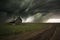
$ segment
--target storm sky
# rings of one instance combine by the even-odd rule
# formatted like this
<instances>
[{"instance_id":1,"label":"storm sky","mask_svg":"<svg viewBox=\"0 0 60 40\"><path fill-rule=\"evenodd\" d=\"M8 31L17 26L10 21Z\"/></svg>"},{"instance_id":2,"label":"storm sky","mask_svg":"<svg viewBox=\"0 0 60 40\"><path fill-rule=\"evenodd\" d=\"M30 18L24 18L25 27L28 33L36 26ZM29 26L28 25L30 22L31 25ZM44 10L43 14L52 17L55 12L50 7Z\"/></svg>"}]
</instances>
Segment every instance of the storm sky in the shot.
<instances>
[{"instance_id":1,"label":"storm sky","mask_svg":"<svg viewBox=\"0 0 60 40\"><path fill-rule=\"evenodd\" d=\"M59 18L56 16L60 16L60 0L0 0L0 22L9 22L15 20L19 15L21 17L23 21L27 21L29 17L30 18L32 18L30 19L34 21L32 22L38 22L46 20L50 18L52 18L53 18L55 14L56 18ZM53 17L51 17L51 16L52 16Z\"/></svg>"}]
</instances>

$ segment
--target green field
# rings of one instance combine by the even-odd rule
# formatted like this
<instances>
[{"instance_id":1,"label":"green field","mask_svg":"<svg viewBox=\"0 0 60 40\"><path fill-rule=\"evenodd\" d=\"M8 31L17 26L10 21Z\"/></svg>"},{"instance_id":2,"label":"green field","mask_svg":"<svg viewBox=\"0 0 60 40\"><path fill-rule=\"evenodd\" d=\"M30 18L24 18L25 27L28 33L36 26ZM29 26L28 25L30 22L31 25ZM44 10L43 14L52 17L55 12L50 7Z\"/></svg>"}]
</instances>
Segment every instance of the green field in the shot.
<instances>
[{"instance_id":1,"label":"green field","mask_svg":"<svg viewBox=\"0 0 60 40\"><path fill-rule=\"evenodd\" d=\"M0 36L3 36L15 34L27 32L33 32L38 31L49 26L49 24L45 24L35 23L27 23L25 24L26 23L18 25L5 24L0 24Z\"/></svg>"}]
</instances>

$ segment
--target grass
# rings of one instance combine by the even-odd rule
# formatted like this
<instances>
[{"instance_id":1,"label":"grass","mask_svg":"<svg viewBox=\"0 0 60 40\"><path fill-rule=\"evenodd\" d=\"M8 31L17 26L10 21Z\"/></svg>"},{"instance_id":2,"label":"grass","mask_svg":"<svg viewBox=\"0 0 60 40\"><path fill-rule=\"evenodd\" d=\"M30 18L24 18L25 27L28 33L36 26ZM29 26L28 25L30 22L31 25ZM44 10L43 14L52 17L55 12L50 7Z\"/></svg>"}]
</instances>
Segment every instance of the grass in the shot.
<instances>
[{"instance_id":1,"label":"grass","mask_svg":"<svg viewBox=\"0 0 60 40\"><path fill-rule=\"evenodd\" d=\"M33 31L31 32L37 31L41 29L49 26L50 25L45 24L33 23L35 24L30 23L26 23L26 24L15 25L7 24L0 24L0 36L3 35L4 36L12 34L22 33L26 32L30 32Z\"/></svg>"}]
</instances>

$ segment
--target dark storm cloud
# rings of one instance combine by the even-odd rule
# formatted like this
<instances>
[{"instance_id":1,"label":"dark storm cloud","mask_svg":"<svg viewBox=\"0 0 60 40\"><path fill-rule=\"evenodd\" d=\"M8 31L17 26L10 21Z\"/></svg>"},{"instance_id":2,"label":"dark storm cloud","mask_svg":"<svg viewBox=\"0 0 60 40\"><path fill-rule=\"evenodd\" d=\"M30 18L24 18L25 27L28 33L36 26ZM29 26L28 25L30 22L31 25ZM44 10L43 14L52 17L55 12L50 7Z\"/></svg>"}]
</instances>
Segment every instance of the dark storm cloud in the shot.
<instances>
[{"instance_id":1,"label":"dark storm cloud","mask_svg":"<svg viewBox=\"0 0 60 40\"><path fill-rule=\"evenodd\" d=\"M0 22L4 22L2 20L12 19L13 18L14 20L14 17L20 16L24 18L29 17L27 16L35 15L37 13L42 13L43 15L41 16L44 16L50 12L53 11L53 12L60 11L60 0L0 0Z\"/></svg>"},{"instance_id":2,"label":"dark storm cloud","mask_svg":"<svg viewBox=\"0 0 60 40\"><path fill-rule=\"evenodd\" d=\"M23 14L21 13L25 11L24 10L27 8L27 4L28 5L30 1L27 2L26 0L0 0L0 15L1 13L0 17L0 21L4 22L3 21L4 18L4 20L11 19L13 16L13 19L16 15L16 17L20 15L18 14ZM5 12L6 14L4 17Z\"/></svg>"}]
</instances>

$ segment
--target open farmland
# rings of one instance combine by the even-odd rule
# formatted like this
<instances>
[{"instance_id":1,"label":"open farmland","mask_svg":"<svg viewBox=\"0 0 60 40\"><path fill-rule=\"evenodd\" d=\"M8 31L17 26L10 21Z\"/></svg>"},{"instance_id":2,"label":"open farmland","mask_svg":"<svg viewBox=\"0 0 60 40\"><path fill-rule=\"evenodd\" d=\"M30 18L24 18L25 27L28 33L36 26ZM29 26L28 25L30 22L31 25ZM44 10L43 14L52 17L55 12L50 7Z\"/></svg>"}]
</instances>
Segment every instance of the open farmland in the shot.
<instances>
[{"instance_id":1,"label":"open farmland","mask_svg":"<svg viewBox=\"0 0 60 40\"><path fill-rule=\"evenodd\" d=\"M60 36L59 36L60 30L59 29L60 27L58 27L59 25L56 24L45 24L45 23L26 23L26 24L24 23L24 24L20 24L20 25L2 24L0 25L0 40L52 40L53 39L53 40L57 40ZM56 37L57 36L57 37ZM55 39L56 38L56 39Z\"/></svg>"}]
</instances>

